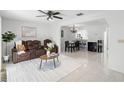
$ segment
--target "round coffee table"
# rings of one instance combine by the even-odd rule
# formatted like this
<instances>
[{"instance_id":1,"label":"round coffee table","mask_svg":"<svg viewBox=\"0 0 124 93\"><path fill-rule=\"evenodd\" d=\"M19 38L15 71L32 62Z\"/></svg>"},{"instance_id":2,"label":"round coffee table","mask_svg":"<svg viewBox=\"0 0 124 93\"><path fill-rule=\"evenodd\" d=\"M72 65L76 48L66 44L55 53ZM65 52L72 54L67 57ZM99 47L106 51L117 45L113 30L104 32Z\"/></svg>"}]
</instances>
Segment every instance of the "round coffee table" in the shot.
<instances>
[{"instance_id":1,"label":"round coffee table","mask_svg":"<svg viewBox=\"0 0 124 93\"><path fill-rule=\"evenodd\" d=\"M55 54L48 57L47 55L44 55L40 56L41 61L40 64L40 68L39 66L40 70L42 66L42 62L44 59L47 63L47 60L53 59L54 67L55 68L56 68L55 59L56 58L59 63L58 55L59 57L59 54Z\"/></svg>"}]
</instances>

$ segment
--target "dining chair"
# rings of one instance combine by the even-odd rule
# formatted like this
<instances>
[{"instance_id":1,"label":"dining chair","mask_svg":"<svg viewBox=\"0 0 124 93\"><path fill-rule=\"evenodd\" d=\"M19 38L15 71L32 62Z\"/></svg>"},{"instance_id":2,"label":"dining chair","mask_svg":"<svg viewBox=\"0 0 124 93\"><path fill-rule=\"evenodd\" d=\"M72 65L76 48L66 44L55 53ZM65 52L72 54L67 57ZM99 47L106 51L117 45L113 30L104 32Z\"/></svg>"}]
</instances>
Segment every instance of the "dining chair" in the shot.
<instances>
[{"instance_id":1,"label":"dining chair","mask_svg":"<svg viewBox=\"0 0 124 93\"><path fill-rule=\"evenodd\" d=\"M80 41L76 41L75 44L75 48L76 50L80 50Z\"/></svg>"},{"instance_id":2,"label":"dining chair","mask_svg":"<svg viewBox=\"0 0 124 93\"><path fill-rule=\"evenodd\" d=\"M65 52L68 51L68 53L71 49L71 53L73 51L75 51L75 43L72 43L68 41L65 41Z\"/></svg>"}]
</instances>

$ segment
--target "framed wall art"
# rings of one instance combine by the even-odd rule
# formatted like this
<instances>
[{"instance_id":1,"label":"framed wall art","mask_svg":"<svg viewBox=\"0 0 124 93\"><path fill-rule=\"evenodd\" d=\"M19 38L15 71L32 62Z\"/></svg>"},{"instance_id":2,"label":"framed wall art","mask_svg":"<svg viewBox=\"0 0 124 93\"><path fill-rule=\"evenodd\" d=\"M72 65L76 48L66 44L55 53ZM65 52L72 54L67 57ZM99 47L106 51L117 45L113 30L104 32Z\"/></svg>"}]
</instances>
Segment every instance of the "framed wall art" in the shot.
<instances>
[{"instance_id":1,"label":"framed wall art","mask_svg":"<svg viewBox=\"0 0 124 93\"><path fill-rule=\"evenodd\" d=\"M22 27L22 37L36 37L37 33L37 28L35 27L23 26Z\"/></svg>"}]
</instances>

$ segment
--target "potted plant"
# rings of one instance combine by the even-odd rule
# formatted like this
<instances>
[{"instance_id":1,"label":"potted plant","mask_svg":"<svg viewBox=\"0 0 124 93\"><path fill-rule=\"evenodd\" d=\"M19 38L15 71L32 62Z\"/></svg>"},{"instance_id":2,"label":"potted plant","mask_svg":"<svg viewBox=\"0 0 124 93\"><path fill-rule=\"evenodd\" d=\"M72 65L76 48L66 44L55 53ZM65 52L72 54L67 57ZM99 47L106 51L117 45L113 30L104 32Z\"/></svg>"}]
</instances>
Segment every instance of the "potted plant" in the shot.
<instances>
[{"instance_id":1,"label":"potted plant","mask_svg":"<svg viewBox=\"0 0 124 93\"><path fill-rule=\"evenodd\" d=\"M17 36L15 34L10 31L8 31L3 34L2 35L2 41L5 42L6 46L5 55L4 57L3 55L4 61L8 61L9 60L9 56L7 52L7 44L13 40L15 40L13 39Z\"/></svg>"},{"instance_id":2,"label":"potted plant","mask_svg":"<svg viewBox=\"0 0 124 93\"><path fill-rule=\"evenodd\" d=\"M50 56L50 52L54 47L55 46L51 43L47 43L47 48L45 48L46 52L46 54L49 58Z\"/></svg>"}]
</instances>

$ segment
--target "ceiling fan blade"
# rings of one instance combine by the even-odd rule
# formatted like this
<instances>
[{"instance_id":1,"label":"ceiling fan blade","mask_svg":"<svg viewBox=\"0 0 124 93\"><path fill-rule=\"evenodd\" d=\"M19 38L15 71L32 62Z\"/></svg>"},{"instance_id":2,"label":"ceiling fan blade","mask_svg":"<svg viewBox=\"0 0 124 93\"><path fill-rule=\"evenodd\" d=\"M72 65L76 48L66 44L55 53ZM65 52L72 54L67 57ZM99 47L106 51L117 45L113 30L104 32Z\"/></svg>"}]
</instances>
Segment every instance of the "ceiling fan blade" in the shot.
<instances>
[{"instance_id":1,"label":"ceiling fan blade","mask_svg":"<svg viewBox=\"0 0 124 93\"><path fill-rule=\"evenodd\" d=\"M35 16L38 17L43 17L41 16Z\"/></svg>"},{"instance_id":2,"label":"ceiling fan blade","mask_svg":"<svg viewBox=\"0 0 124 93\"><path fill-rule=\"evenodd\" d=\"M47 13L41 10L38 10L39 12L43 12L41 13L47 14Z\"/></svg>"},{"instance_id":3,"label":"ceiling fan blade","mask_svg":"<svg viewBox=\"0 0 124 93\"><path fill-rule=\"evenodd\" d=\"M60 12L57 12L53 13L53 15L57 15L61 13Z\"/></svg>"},{"instance_id":4,"label":"ceiling fan blade","mask_svg":"<svg viewBox=\"0 0 124 93\"><path fill-rule=\"evenodd\" d=\"M38 15L40 16L35 16L38 17L46 17L48 15Z\"/></svg>"},{"instance_id":5,"label":"ceiling fan blade","mask_svg":"<svg viewBox=\"0 0 124 93\"><path fill-rule=\"evenodd\" d=\"M54 18L63 19L62 17L54 16L53 15Z\"/></svg>"}]
</instances>

